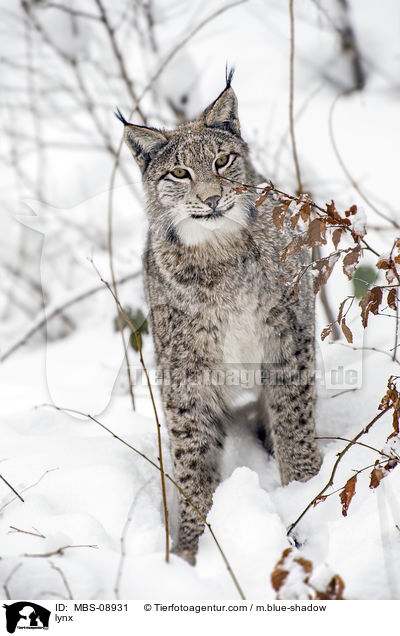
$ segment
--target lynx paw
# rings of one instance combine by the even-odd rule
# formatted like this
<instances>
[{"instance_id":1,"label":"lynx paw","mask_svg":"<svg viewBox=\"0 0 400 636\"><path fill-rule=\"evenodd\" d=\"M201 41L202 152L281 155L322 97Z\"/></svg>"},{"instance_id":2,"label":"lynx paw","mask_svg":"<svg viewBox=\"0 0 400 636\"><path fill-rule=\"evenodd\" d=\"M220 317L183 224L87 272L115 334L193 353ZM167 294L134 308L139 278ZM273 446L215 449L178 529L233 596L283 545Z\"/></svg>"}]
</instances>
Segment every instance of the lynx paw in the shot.
<instances>
[{"instance_id":1,"label":"lynx paw","mask_svg":"<svg viewBox=\"0 0 400 636\"><path fill-rule=\"evenodd\" d=\"M193 549L193 551L189 550L182 550L178 549L173 549L172 552L189 563L190 565L194 566L196 563L196 553Z\"/></svg>"}]
</instances>

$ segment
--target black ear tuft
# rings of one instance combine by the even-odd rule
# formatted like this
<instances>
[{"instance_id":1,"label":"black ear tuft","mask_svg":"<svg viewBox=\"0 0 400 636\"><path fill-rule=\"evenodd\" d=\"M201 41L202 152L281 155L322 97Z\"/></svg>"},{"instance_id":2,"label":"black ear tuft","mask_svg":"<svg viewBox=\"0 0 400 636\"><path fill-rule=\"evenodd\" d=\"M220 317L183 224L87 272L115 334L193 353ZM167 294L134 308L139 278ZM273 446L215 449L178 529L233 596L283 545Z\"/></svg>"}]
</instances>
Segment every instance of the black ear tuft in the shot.
<instances>
[{"instance_id":1,"label":"black ear tuft","mask_svg":"<svg viewBox=\"0 0 400 636\"><path fill-rule=\"evenodd\" d=\"M163 132L157 129L143 126L135 125L127 122L121 114L122 120L116 112L116 117L124 123L124 139L127 145L143 172L146 168L149 162L160 149L168 143L168 139Z\"/></svg>"},{"instance_id":2,"label":"black ear tuft","mask_svg":"<svg viewBox=\"0 0 400 636\"><path fill-rule=\"evenodd\" d=\"M226 64L225 74L226 76L226 88L230 88L231 87L231 83L234 75L235 70L234 67L231 67L228 72L228 64Z\"/></svg>"},{"instance_id":3,"label":"black ear tuft","mask_svg":"<svg viewBox=\"0 0 400 636\"><path fill-rule=\"evenodd\" d=\"M240 136L240 126L238 116L238 112L237 99L231 84L234 73L234 68L229 69L226 65L226 86L214 102L209 107L205 109L200 117L204 121L206 126L218 128L229 131L234 134Z\"/></svg>"},{"instance_id":4,"label":"black ear tuft","mask_svg":"<svg viewBox=\"0 0 400 636\"><path fill-rule=\"evenodd\" d=\"M117 106L115 113L114 111L114 113L115 117L125 125L123 126L129 125L129 123L123 116L121 112Z\"/></svg>"}]
</instances>

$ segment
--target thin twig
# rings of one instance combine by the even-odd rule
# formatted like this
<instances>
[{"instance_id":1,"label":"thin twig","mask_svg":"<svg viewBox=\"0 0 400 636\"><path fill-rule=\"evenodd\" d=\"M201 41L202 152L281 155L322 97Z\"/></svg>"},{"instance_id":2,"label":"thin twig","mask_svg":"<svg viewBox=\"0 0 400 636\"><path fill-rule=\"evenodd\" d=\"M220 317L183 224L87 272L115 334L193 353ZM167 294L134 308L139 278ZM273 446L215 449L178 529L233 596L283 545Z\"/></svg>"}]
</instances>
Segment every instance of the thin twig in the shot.
<instances>
[{"instance_id":1,"label":"thin twig","mask_svg":"<svg viewBox=\"0 0 400 636\"><path fill-rule=\"evenodd\" d=\"M180 50L205 26L219 16L229 10L249 1L247 0L238 0L219 9L209 16L207 17L198 25L184 38L175 46L167 56L156 72L149 81L138 98L138 100L130 114L130 119L136 111L143 98L158 79L166 67L177 53Z\"/></svg>"},{"instance_id":2,"label":"thin twig","mask_svg":"<svg viewBox=\"0 0 400 636\"><path fill-rule=\"evenodd\" d=\"M46 470L36 482L28 486L21 490L23 493L29 490L38 485L47 474L56 470L58 470L58 468L52 468L54 469L50 469ZM10 501L6 502L0 509L0 513L18 498L19 497L13 497Z\"/></svg>"},{"instance_id":3,"label":"thin twig","mask_svg":"<svg viewBox=\"0 0 400 636\"><path fill-rule=\"evenodd\" d=\"M358 388L354 388L350 389L346 389L337 393L334 395L330 396L330 399L332 399L347 393L349 392L353 392L359 390Z\"/></svg>"},{"instance_id":4,"label":"thin twig","mask_svg":"<svg viewBox=\"0 0 400 636\"><path fill-rule=\"evenodd\" d=\"M125 320L129 326L136 339L140 362L144 372L156 422L158 446L162 495L164 512L165 528L165 561L169 562L170 551L169 542L169 522L165 482L165 475L163 461L163 457L161 435L161 426L155 401L150 379L145 362L143 357L141 340L140 335L126 312L120 302L116 294L109 283L103 279L92 260L91 262L101 281L111 293L116 303L118 311L122 314Z\"/></svg>"},{"instance_id":5,"label":"thin twig","mask_svg":"<svg viewBox=\"0 0 400 636\"><path fill-rule=\"evenodd\" d=\"M351 349L355 351L371 351L380 353L385 355L391 358L392 360L392 355L387 351L374 347L370 347L364 346L358 347L351 344L346 343L342 342L332 342L331 345L338 345ZM395 362L399 365L400 363L396 358ZM386 316L389 317L393 317L391 316ZM379 315L383 315L385 314L381 314Z\"/></svg>"},{"instance_id":6,"label":"thin twig","mask_svg":"<svg viewBox=\"0 0 400 636\"><path fill-rule=\"evenodd\" d=\"M0 474L0 478L14 493L23 503L24 501L24 499L22 497L8 481Z\"/></svg>"},{"instance_id":7,"label":"thin twig","mask_svg":"<svg viewBox=\"0 0 400 636\"><path fill-rule=\"evenodd\" d=\"M165 478L169 480L179 492L188 504L197 514L209 530L234 584L242 600L246 598L229 562L216 536L207 520L197 507L191 501L187 496L184 491L174 479L167 473L165 473ZM52 404L44 404L41 406L46 407L53 408L61 412L71 412L86 417L98 425L106 431L113 437L145 460L161 473L160 466L146 455L119 436L96 418L91 415L78 410L59 406Z\"/></svg>"},{"instance_id":8,"label":"thin twig","mask_svg":"<svg viewBox=\"0 0 400 636\"><path fill-rule=\"evenodd\" d=\"M126 556L126 539L129 527L131 523L132 519L132 515L133 511L142 492L146 489L150 482L150 479L141 486L137 492L129 509L127 518L124 525L120 539L121 553L116 578L114 589L115 598L120 600L120 588L122 577L124 564Z\"/></svg>"},{"instance_id":9,"label":"thin twig","mask_svg":"<svg viewBox=\"0 0 400 636\"><path fill-rule=\"evenodd\" d=\"M386 413L393 407L389 406L383 410L372 419L345 447L339 454L334 464L329 480L323 488L312 500L293 523L289 527L287 531L287 536L290 536L295 528L308 511L312 508L314 504L326 491L329 488L333 485L334 477L338 466L343 457L353 445L355 445L359 438L365 434L367 434L374 424Z\"/></svg>"},{"instance_id":10,"label":"thin twig","mask_svg":"<svg viewBox=\"0 0 400 636\"><path fill-rule=\"evenodd\" d=\"M108 34L113 52L118 63L121 75L125 83L131 98L134 102L138 102L136 94L134 90L132 81L129 76L124 60L115 37L115 31L110 23L104 6L101 0L95 0L100 13L100 18ZM148 120L138 105L137 111L146 126Z\"/></svg>"},{"instance_id":11,"label":"thin twig","mask_svg":"<svg viewBox=\"0 0 400 636\"><path fill-rule=\"evenodd\" d=\"M35 528L32 528L36 531L34 532L25 530L18 528L14 526L10 526L10 529L14 531L14 532L26 534L34 536L45 539L46 537ZM12 533L10 532L9 532L10 534Z\"/></svg>"},{"instance_id":12,"label":"thin twig","mask_svg":"<svg viewBox=\"0 0 400 636\"><path fill-rule=\"evenodd\" d=\"M366 204L379 216L389 222L393 226L400 229L400 225L393 219L389 217L376 207L366 196L361 190L359 185L352 175L349 171L341 155L337 145L333 127L333 115L336 104L340 98L350 93L355 89L353 88L342 91L336 96L332 103L330 108L328 121L329 125L329 133L332 146L337 159L345 175L353 187Z\"/></svg>"},{"instance_id":13,"label":"thin twig","mask_svg":"<svg viewBox=\"0 0 400 636\"><path fill-rule=\"evenodd\" d=\"M9 591L8 584L9 584L11 579L17 571L22 565L22 563L19 563L12 569L10 573L5 580L3 586L6 598L9 600L12 598Z\"/></svg>"},{"instance_id":14,"label":"thin twig","mask_svg":"<svg viewBox=\"0 0 400 636\"><path fill-rule=\"evenodd\" d=\"M46 9L53 8L62 11L66 12L74 17L81 17L87 19L93 20L99 22L99 18L98 15L87 13L79 10L73 9L70 7L54 3L55 2L47 2L46 5Z\"/></svg>"},{"instance_id":15,"label":"thin twig","mask_svg":"<svg viewBox=\"0 0 400 636\"><path fill-rule=\"evenodd\" d=\"M394 458L390 455L376 448L362 442L354 442L355 445L357 445L365 447L376 452L381 455L387 457L388 459L392 459ZM336 440L348 442L351 442L352 440L347 438L336 436L313 436L313 439L318 440Z\"/></svg>"},{"instance_id":16,"label":"thin twig","mask_svg":"<svg viewBox=\"0 0 400 636\"><path fill-rule=\"evenodd\" d=\"M290 53L289 76L289 111L290 133L293 157L295 166L298 191L299 196L303 191L300 170L294 130L294 118L293 114L294 100L294 61L295 43L294 20L294 8L293 6L294 0L289 0L290 31Z\"/></svg>"},{"instance_id":17,"label":"thin twig","mask_svg":"<svg viewBox=\"0 0 400 636\"><path fill-rule=\"evenodd\" d=\"M39 331L51 320L71 306L104 289L104 285L97 284L88 289L75 295L58 305L46 307L44 315L43 313L35 319L33 323L22 336L0 355L0 362L4 361L13 353L26 343L33 335ZM141 275L141 270L130 274L128 274L120 278L116 283L121 284L136 278Z\"/></svg>"},{"instance_id":18,"label":"thin twig","mask_svg":"<svg viewBox=\"0 0 400 636\"><path fill-rule=\"evenodd\" d=\"M96 545L67 545L59 548L55 550L44 553L24 553L22 556L26 557L45 558L57 555L64 555L65 550L73 548L91 548L96 549L99 547Z\"/></svg>"},{"instance_id":19,"label":"thin twig","mask_svg":"<svg viewBox=\"0 0 400 636\"><path fill-rule=\"evenodd\" d=\"M65 574L61 568L57 566L52 562L50 562L50 565L54 570L58 572L63 582L68 594L68 597L71 601L74 598L72 592L71 588L65 575Z\"/></svg>"}]
</instances>

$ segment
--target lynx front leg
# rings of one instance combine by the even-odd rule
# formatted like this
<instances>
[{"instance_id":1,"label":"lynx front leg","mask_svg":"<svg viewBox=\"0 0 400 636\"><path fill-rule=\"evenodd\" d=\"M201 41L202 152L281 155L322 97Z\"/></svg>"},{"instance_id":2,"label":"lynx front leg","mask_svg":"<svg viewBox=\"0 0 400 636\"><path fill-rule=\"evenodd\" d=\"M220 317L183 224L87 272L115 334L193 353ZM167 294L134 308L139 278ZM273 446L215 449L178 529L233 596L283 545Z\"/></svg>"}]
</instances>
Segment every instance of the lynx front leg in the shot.
<instances>
[{"instance_id":1,"label":"lynx front leg","mask_svg":"<svg viewBox=\"0 0 400 636\"><path fill-rule=\"evenodd\" d=\"M208 395L207 403L199 391L188 393L187 387L174 387L174 389L164 396L165 409L169 431L175 479L188 499L179 494L179 525L177 541L173 551L186 559L189 563L194 564L198 545L198 540L204 529L204 524L195 507L205 519L211 506L214 491L219 482L219 460L223 445L224 434L222 424L221 402L215 395L212 401Z\"/></svg>"},{"instance_id":2,"label":"lynx front leg","mask_svg":"<svg viewBox=\"0 0 400 636\"><path fill-rule=\"evenodd\" d=\"M315 360L313 327L300 325L294 312L286 310L283 317L281 309L275 308L270 312L269 324L274 326L271 344L274 363L267 366L267 394L275 456L278 462L282 484L286 484L293 480L305 481L318 473L321 463L321 456L316 442L313 438L315 434L314 415L315 389Z\"/></svg>"}]
</instances>

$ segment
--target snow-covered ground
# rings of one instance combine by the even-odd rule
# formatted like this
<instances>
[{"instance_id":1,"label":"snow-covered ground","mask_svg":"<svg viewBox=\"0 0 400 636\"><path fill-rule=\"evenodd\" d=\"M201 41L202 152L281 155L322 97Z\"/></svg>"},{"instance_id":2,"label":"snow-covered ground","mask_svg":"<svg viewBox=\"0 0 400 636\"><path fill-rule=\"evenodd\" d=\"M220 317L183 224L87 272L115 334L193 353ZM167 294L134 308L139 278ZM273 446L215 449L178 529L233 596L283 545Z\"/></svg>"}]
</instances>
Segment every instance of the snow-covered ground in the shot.
<instances>
[{"instance_id":1,"label":"snow-covered ground","mask_svg":"<svg viewBox=\"0 0 400 636\"><path fill-rule=\"evenodd\" d=\"M68 308L66 314L76 327L67 329L58 316L48 322L46 342L37 334L0 364L1 473L24 498L23 503L0 481L0 597L27 598L220 599L236 598L238 593L208 530L201 537L197 563L194 568L172 554L170 564L164 562L164 531L160 480L157 470L89 418L53 409L53 405L90 414L148 457L157 462L156 426L147 388L141 380L135 389L136 411L132 411L124 366L120 335L114 331L114 302L105 289ZM187 113L195 117L223 87L225 62L236 64L234 88L238 96L243 131L260 171L290 193L297 188L288 133L288 83L289 23L287 2L252 0L229 9L204 26L176 55L160 77L160 93L172 96L191 89ZM0 220L3 262L13 263L21 244L29 255L27 274L40 273L48 311L100 282L90 260L109 278L107 247L108 188L112 162L108 156L61 147L48 150L46 173L49 194L43 203L27 182L14 184L11 169L5 173L4 197L8 207ZM247 598L276 598L269 576L289 543L285 531L327 482L338 454L347 442L320 440L324 461L320 474L308 482L280 486L277 468L245 426L231 432L226 444L222 480L208 518ZM338 100L333 116L335 138L343 159L363 192L388 216L400 221L397 171L400 140L398 116L400 46L398 1L394 0L351 2L352 17L367 73L366 89ZM312 561L316 580L338 573L344 581L347 599L400 599L400 469L396 468L373 491L369 487L369 469L360 474L347 517L342 516L338 492L308 511L295 532L301 555ZM336 36L320 4L335 21L334 3L297 3L295 101L297 141L304 184L321 204L333 198L339 210L360 203L365 210L370 228L367 238L379 252L389 252L396 232L363 202L344 175L332 149L328 124L330 106L338 93L352 84ZM363 353L344 342L318 342L319 369L317 423L318 435L352 438L375 416L390 375L398 375L399 364L377 349L387 351L394 345L394 320L381 316L370 316L368 329L363 333L357 307L347 320L354 333L354 347L369 347ZM114 195L114 250L117 278L138 272L147 223L140 202L139 174L124 148L123 161L133 178L131 188L118 179ZM133 41L126 55L133 75L143 87L168 52L203 19L228 3L218 2L155 2L158 58L149 56L143 68L132 56L139 44ZM10 313L2 296L1 354L18 341L37 317ZM376 451L355 445L340 463L331 492L342 488L354 471L375 463ZM128 307L145 309L140 274L120 286L121 301ZM391 414L385 414L362 441L381 450L391 430ZM118 97L107 87L98 98L106 104L104 120L116 146L121 132L111 113ZM327 289L334 309L352 288L337 266ZM152 125L160 124L171 115L159 113L150 93L143 101ZM60 45L70 46L60 15L41 18L60 35ZM70 133L56 116L49 126L64 140ZM144 340L144 357L150 369L154 368L150 337ZM88 21L87 41L79 43L99 52ZM163 429L163 446L167 471L171 471L167 435ZM171 520L176 506L174 488L167 488ZM2 268L2 282L9 293L14 279ZM289 594L303 598L305 587L294 583ZM140 380L140 364L132 351L130 364ZM318 306L318 330L327 324L322 308ZM117 104L129 111L131 102Z\"/></svg>"}]
</instances>

